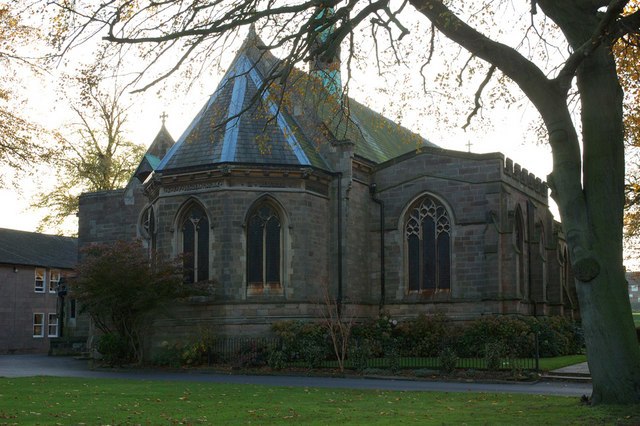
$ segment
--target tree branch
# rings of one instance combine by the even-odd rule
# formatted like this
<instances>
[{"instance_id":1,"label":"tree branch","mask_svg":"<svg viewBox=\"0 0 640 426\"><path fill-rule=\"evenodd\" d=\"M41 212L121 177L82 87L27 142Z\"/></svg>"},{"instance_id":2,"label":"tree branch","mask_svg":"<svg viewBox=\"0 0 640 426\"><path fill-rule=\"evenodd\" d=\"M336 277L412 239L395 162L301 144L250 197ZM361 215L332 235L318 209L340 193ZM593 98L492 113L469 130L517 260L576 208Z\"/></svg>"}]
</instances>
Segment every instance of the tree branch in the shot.
<instances>
[{"instance_id":1,"label":"tree branch","mask_svg":"<svg viewBox=\"0 0 640 426\"><path fill-rule=\"evenodd\" d=\"M474 108L467 118L466 124L461 127L465 131L470 124L472 119L478 112L482 106L480 101L483 89L484 89L492 77L496 69L496 65L491 65L491 66L484 79L478 88L475 94L474 99Z\"/></svg>"}]
</instances>

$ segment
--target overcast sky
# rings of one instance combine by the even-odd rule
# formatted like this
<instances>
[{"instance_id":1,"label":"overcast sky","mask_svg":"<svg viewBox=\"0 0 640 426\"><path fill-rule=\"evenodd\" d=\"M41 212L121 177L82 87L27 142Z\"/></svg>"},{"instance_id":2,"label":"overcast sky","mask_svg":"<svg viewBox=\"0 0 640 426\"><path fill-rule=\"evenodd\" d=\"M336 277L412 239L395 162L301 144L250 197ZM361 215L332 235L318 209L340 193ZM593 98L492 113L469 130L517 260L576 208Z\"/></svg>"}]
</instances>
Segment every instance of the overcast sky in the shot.
<instances>
[{"instance_id":1,"label":"overcast sky","mask_svg":"<svg viewBox=\"0 0 640 426\"><path fill-rule=\"evenodd\" d=\"M422 94L422 80L412 67L421 65L410 63L406 66L394 68L383 77L378 77L376 67L354 67L349 90L350 96L395 120L399 117L404 125L444 148L478 153L501 152L544 180L551 169L550 151L547 145L536 143L537 137L531 129L531 123L535 121L536 115L531 106L519 100L488 105L481 111L482 120L476 120L467 132L461 129L470 108L452 111L447 103L457 102L456 97L445 102L438 92L444 90L433 83L428 89L430 94ZM166 126L176 141L217 86L222 76L222 69L206 69L196 80L190 91L186 92L170 82L131 96L128 129L130 140L147 147L160 129L161 122L160 115L165 111L168 115ZM58 67L43 78L30 78L25 81L23 112L35 121L54 130L74 118L56 90L62 73L69 70ZM36 178L28 180L19 188L10 187L0 190L0 202L4 207L0 212L0 227L34 231L40 218L47 212L29 210L29 203L40 189L51 185L53 173L49 170L39 170ZM477 86L473 80L469 79L465 96L468 102ZM228 65L234 56L230 54L221 62ZM84 52L76 52L76 56L88 55Z\"/></svg>"}]
</instances>

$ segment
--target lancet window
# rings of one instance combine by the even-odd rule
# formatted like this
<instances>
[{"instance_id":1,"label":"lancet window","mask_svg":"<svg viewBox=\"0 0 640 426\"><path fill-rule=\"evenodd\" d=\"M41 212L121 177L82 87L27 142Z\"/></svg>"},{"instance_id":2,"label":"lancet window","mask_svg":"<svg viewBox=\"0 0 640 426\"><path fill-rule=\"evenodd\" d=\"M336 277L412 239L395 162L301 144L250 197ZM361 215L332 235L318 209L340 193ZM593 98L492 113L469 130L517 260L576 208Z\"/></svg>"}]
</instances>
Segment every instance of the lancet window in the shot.
<instances>
[{"instance_id":1,"label":"lancet window","mask_svg":"<svg viewBox=\"0 0 640 426\"><path fill-rule=\"evenodd\" d=\"M188 282L195 282L209 279L209 223L207 215L200 206L194 205L189 208L183 216L180 224L182 252L184 259L185 280Z\"/></svg>"},{"instance_id":2,"label":"lancet window","mask_svg":"<svg viewBox=\"0 0 640 426\"><path fill-rule=\"evenodd\" d=\"M281 225L282 221L276 209L269 202L264 202L255 207L248 217L247 230L247 276L249 286L254 288L263 286L278 287L281 283L282 234Z\"/></svg>"}]
</instances>

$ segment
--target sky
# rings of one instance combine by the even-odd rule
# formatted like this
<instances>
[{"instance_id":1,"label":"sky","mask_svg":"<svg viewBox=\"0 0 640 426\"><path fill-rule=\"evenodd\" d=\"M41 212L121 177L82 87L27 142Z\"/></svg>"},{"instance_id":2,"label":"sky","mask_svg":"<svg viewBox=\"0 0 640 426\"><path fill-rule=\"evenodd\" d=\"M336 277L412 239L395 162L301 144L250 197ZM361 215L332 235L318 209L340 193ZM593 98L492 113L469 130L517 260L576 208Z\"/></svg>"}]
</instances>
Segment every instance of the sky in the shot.
<instances>
[{"instance_id":1,"label":"sky","mask_svg":"<svg viewBox=\"0 0 640 426\"><path fill-rule=\"evenodd\" d=\"M544 180L551 169L550 149L545 145L536 143L537 138L530 128L536 117L532 107L522 102L486 105L481 112L482 120L467 131L461 130L467 111L450 112L438 97L419 94L422 81L418 79L416 73L406 69L396 69L381 79L372 67L360 67L355 67L348 93L351 97L392 119L401 118L402 124L443 148L477 153L500 152ZM128 128L129 139L146 147L152 142L162 123L160 116L166 111L166 127L176 141L217 86L222 77L222 69L206 69L197 79L189 91L178 89L170 83L150 89L140 94L131 95ZM61 75L66 69L58 68L39 78L33 77L25 80L23 114L50 129L55 129L74 119L57 91ZM24 181L21 187L8 187L0 190L0 227L30 231L35 231L39 221L46 213L28 207L36 194L51 185L55 173L46 169L37 171L35 178ZM402 108L398 102L399 94L396 89L401 86L410 94L407 108ZM470 78L467 96L470 100L477 84ZM230 55L221 62L228 64L234 55ZM434 93L443 88L433 87ZM78 52L78 57L87 52ZM395 103L397 108L388 107Z\"/></svg>"}]
</instances>

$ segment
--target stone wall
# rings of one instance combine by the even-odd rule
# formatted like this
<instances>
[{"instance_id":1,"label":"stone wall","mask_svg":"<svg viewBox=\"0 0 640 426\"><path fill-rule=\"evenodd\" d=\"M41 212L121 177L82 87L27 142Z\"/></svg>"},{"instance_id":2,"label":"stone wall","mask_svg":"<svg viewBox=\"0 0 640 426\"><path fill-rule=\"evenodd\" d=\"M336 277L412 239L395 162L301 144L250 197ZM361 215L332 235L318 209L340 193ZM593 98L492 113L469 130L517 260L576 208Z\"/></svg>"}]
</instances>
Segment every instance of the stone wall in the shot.
<instances>
[{"instance_id":1,"label":"stone wall","mask_svg":"<svg viewBox=\"0 0 640 426\"><path fill-rule=\"evenodd\" d=\"M169 256L179 255L179 230L176 229L181 210L188 202L195 202L202 206L209 216L210 228L209 236L210 246L210 277L214 284L214 299L234 301L249 299L254 301L275 299L284 302L318 299L321 286L331 282L331 269L329 262L330 205L327 197L304 189L298 184L298 188L266 187L251 189L249 181L229 181L219 187L202 191L192 191L163 193L153 202L157 223L157 249ZM246 221L253 205L267 196L280 210L283 229L283 255L281 273L283 284L283 294L250 295L247 291L246 276Z\"/></svg>"},{"instance_id":2,"label":"stone wall","mask_svg":"<svg viewBox=\"0 0 640 426\"><path fill-rule=\"evenodd\" d=\"M560 304L557 254L558 236L553 227L553 219L547 204L546 186L542 181L511 162L506 166L502 154L471 154L426 148L422 153L380 165L373 176L376 187L376 196L385 203L386 309L402 315L411 313L441 311L462 319L490 313L511 314L550 314L554 312L553 304ZM452 223L451 274L452 284L450 293L427 296L407 292L406 264L404 227L407 209L421 195L429 195L439 200L447 207ZM519 205L525 221L524 284L519 288L516 269L514 214ZM375 229L377 214L372 216L371 229Z\"/></svg>"}]
</instances>

